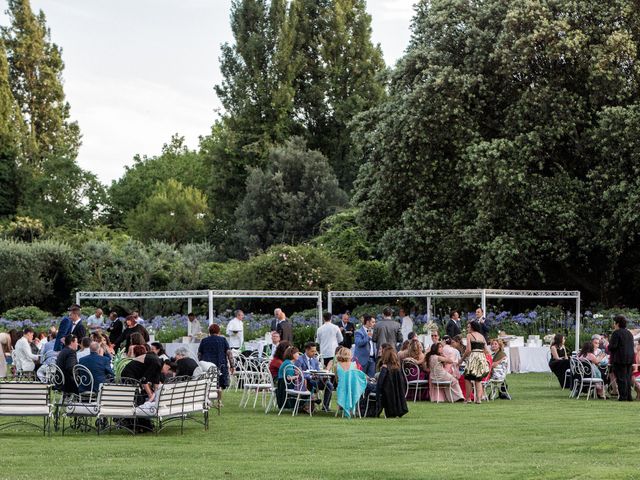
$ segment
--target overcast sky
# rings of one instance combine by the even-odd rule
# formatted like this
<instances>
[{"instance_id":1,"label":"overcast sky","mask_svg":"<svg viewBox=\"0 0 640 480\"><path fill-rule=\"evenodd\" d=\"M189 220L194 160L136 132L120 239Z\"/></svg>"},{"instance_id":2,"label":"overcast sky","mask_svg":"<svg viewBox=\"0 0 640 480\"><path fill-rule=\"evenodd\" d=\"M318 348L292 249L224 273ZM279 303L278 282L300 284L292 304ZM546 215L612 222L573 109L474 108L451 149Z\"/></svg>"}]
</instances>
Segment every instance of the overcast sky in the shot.
<instances>
[{"instance_id":1,"label":"overcast sky","mask_svg":"<svg viewBox=\"0 0 640 480\"><path fill-rule=\"evenodd\" d=\"M218 58L221 43L233 41L229 25L230 0L31 0L33 11L44 10L53 41L63 48L65 92L71 107L72 118L78 121L83 135L78 161L82 167L96 173L102 182L109 183L123 174L125 165L130 165L135 154L156 155L175 132L184 135L190 148L198 146L198 136L207 134L217 115L216 110L221 106L212 87L221 81ZM409 41L409 27L413 11L413 0L368 0L368 11L372 15L373 41L381 45L387 65L392 64L401 56ZM7 25L7 17L0 13L0 24ZM0 0L2 11L6 10L7 0Z\"/></svg>"}]
</instances>

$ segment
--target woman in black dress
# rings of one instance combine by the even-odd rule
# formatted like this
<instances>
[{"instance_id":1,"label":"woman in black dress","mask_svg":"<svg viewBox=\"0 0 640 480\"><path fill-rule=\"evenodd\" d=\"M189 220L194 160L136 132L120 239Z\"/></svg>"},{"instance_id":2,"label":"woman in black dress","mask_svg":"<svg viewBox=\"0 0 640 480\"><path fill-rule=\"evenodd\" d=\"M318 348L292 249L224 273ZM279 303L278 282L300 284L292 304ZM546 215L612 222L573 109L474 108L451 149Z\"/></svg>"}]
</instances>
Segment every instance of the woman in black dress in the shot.
<instances>
[{"instance_id":1,"label":"woman in black dress","mask_svg":"<svg viewBox=\"0 0 640 480\"><path fill-rule=\"evenodd\" d=\"M565 373L570 367L570 361L565 345L565 336L561 334L556 334L550 348L551 357L549 361L549 366L551 370L557 378L561 387L564 387ZM569 385L571 385L571 379L569 379Z\"/></svg>"},{"instance_id":2,"label":"woman in black dress","mask_svg":"<svg viewBox=\"0 0 640 480\"><path fill-rule=\"evenodd\" d=\"M145 346L135 345L133 350L134 358L124 367L121 377L131 378L140 381L143 389L143 394L136 399L136 403L140 405L146 401L153 401L156 389L161 382L162 376L162 367L163 363L157 355L153 353L147 353Z\"/></svg>"}]
</instances>

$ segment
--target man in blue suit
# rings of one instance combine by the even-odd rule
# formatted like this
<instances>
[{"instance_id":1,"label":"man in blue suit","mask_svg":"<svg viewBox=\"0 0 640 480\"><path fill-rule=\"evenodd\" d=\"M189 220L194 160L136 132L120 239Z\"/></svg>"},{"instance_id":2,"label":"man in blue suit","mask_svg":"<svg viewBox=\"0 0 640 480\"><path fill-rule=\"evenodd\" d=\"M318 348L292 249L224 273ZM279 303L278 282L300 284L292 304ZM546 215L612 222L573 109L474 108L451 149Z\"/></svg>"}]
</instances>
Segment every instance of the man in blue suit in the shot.
<instances>
[{"instance_id":1,"label":"man in blue suit","mask_svg":"<svg viewBox=\"0 0 640 480\"><path fill-rule=\"evenodd\" d=\"M305 346L305 353L299 356L294 365L301 369L307 382L310 391L324 390L323 401L323 411L329 412L331 399L334 386L328 378L321 378L309 373L309 370L322 370L316 357L317 347L314 342L308 342Z\"/></svg>"},{"instance_id":2,"label":"man in blue suit","mask_svg":"<svg viewBox=\"0 0 640 480\"><path fill-rule=\"evenodd\" d=\"M100 345L96 342L92 342L89 348L90 352L89 355L82 357L79 361L80 364L88 368L92 375L94 380L93 387L93 392L98 392L100 385L106 382L107 377L114 377L114 373L111 367L109 358L99 354ZM80 388L80 393L89 389L82 386Z\"/></svg>"},{"instance_id":3,"label":"man in blue suit","mask_svg":"<svg viewBox=\"0 0 640 480\"><path fill-rule=\"evenodd\" d=\"M71 334L74 324L77 324L80 319L80 309L79 305L75 304L70 307L68 316L66 316L61 320L56 337L54 347L54 351L61 351L63 347L63 340L67 335Z\"/></svg>"},{"instance_id":4,"label":"man in blue suit","mask_svg":"<svg viewBox=\"0 0 640 480\"><path fill-rule=\"evenodd\" d=\"M363 317L363 326L355 332L355 344L354 355L360 364L365 374L370 377L374 377L376 369L376 346L372 339L375 320L372 316L366 313Z\"/></svg>"}]
</instances>

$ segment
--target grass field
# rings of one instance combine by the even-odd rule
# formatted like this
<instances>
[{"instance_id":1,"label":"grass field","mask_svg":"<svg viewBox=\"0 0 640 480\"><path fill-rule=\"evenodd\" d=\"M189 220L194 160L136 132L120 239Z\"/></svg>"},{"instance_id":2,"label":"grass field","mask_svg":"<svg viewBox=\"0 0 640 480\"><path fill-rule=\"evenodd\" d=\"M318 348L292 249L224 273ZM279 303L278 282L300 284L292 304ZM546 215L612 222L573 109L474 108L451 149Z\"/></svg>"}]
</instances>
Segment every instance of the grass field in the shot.
<instances>
[{"instance_id":1,"label":"grass field","mask_svg":"<svg viewBox=\"0 0 640 480\"><path fill-rule=\"evenodd\" d=\"M497 400L484 405L409 403L410 413L401 419L340 419L328 414L318 414L313 417L266 414L261 409L238 409L239 394L226 392L222 416L212 415L210 429L205 433L200 425L191 424L182 436L174 426L157 436L116 434L99 436L89 433L73 433L64 437L54 432L49 440L26 426L0 432L0 479L26 479L198 479L224 478L251 479L344 479L555 478L640 478L640 453L634 448L640 436L640 402L573 400L543 373L509 376L512 401Z\"/></svg>"}]
</instances>

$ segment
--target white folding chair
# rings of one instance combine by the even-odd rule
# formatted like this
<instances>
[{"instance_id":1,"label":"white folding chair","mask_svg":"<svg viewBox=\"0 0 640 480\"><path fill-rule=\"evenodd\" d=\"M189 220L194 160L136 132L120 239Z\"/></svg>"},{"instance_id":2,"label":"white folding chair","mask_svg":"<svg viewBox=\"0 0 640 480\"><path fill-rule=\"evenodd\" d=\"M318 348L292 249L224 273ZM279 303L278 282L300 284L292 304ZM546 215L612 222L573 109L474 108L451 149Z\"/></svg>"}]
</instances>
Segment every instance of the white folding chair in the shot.
<instances>
[{"instance_id":1,"label":"white folding chair","mask_svg":"<svg viewBox=\"0 0 640 480\"><path fill-rule=\"evenodd\" d=\"M428 388L428 379L420 379L420 366L412 360L406 359L402 363L402 369L406 383L406 389L405 396L407 396L412 387L414 390L414 402L417 401L419 391L425 388Z\"/></svg>"},{"instance_id":2,"label":"white folding chair","mask_svg":"<svg viewBox=\"0 0 640 480\"><path fill-rule=\"evenodd\" d=\"M312 392L306 390L306 386L304 376L302 370L294 365L290 365L285 369L284 378L286 387L285 392L285 398L278 415L280 415L284 409L288 399L295 400L295 404L293 408L292 416L296 415L298 411L301 402L308 402L308 412L311 417L312 415L312 407L311 402L312 398Z\"/></svg>"}]
</instances>

